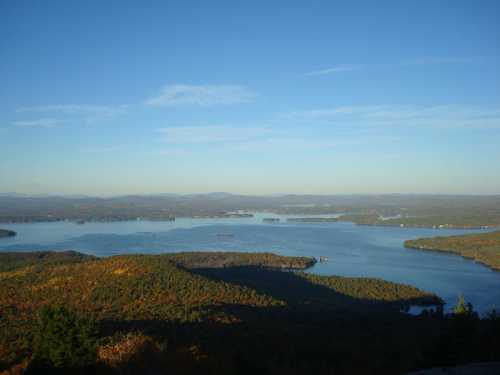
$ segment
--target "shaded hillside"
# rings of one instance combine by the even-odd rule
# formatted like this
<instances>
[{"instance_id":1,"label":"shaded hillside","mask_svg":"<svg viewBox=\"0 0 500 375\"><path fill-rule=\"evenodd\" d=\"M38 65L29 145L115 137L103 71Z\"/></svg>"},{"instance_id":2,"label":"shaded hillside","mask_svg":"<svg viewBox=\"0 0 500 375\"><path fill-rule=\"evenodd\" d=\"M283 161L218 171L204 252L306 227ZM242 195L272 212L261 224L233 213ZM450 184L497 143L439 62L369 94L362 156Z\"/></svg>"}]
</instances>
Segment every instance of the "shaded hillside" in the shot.
<instances>
[{"instance_id":1,"label":"shaded hillside","mask_svg":"<svg viewBox=\"0 0 500 375\"><path fill-rule=\"evenodd\" d=\"M19 268L36 265L40 266L57 265L76 263L96 259L95 257L73 251L52 252L48 251L42 251L38 252L0 252L0 272L12 271Z\"/></svg>"},{"instance_id":2,"label":"shaded hillside","mask_svg":"<svg viewBox=\"0 0 500 375\"><path fill-rule=\"evenodd\" d=\"M493 375L500 374L500 362L488 362L486 363L474 363L466 365L454 367L436 368L412 372L405 375Z\"/></svg>"},{"instance_id":3,"label":"shaded hillside","mask_svg":"<svg viewBox=\"0 0 500 375\"><path fill-rule=\"evenodd\" d=\"M427 238L405 241L404 245L409 248L429 250L445 252L456 254L482 263L496 270L500 270L500 230L493 232L455 236Z\"/></svg>"}]
</instances>

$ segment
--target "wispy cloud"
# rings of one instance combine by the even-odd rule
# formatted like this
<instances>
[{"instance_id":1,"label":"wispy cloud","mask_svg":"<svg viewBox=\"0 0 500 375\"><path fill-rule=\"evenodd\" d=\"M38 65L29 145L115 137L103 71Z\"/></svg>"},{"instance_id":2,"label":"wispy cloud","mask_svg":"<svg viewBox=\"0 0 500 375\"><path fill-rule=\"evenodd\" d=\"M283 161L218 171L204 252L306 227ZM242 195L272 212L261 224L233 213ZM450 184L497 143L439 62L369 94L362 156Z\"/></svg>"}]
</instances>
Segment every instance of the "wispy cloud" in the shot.
<instances>
[{"instance_id":1,"label":"wispy cloud","mask_svg":"<svg viewBox=\"0 0 500 375\"><path fill-rule=\"evenodd\" d=\"M17 121L13 123L14 126L28 128L28 127L33 128L33 127L38 128L53 128L61 124L62 120L48 118L44 118L42 119L23 121Z\"/></svg>"},{"instance_id":2,"label":"wispy cloud","mask_svg":"<svg viewBox=\"0 0 500 375\"><path fill-rule=\"evenodd\" d=\"M109 116L113 116L124 113L128 107L124 105L118 106L106 106L84 105L73 105L47 105L27 107L22 107L17 109L16 112L20 113L27 112L42 112L46 113L50 112L55 113L59 113L69 115L90 115Z\"/></svg>"},{"instance_id":3,"label":"wispy cloud","mask_svg":"<svg viewBox=\"0 0 500 375\"><path fill-rule=\"evenodd\" d=\"M172 127L157 130L165 135L166 148L156 152L155 154L173 157L187 157L195 155L199 156L207 153L214 154L225 154L236 155L241 153L250 154L269 154L277 155L298 152L314 153L314 152L331 150L341 146L348 146L364 144L368 142L373 143L386 143L394 141L394 136L382 135L374 132L362 134L358 132L353 136L352 132L345 134L319 133L315 131L309 131L301 127L290 127L285 130L268 126L260 126L246 127L226 125L217 125L215 126L204 126Z\"/></svg>"},{"instance_id":4,"label":"wispy cloud","mask_svg":"<svg viewBox=\"0 0 500 375\"><path fill-rule=\"evenodd\" d=\"M276 152L280 153L301 152L315 151L328 149L332 149L342 144L345 144L345 140L335 139L324 139L308 137L302 137L297 134L289 136L276 136L265 139L255 140L251 140L231 145L229 149L223 151L235 152L258 153L271 153Z\"/></svg>"},{"instance_id":5,"label":"wispy cloud","mask_svg":"<svg viewBox=\"0 0 500 375\"><path fill-rule=\"evenodd\" d=\"M23 107L16 109L16 113L38 113L51 114L60 116L64 116L72 121L82 121L88 123L92 123L102 121L123 114L127 111L128 106L124 105L114 106L86 105L71 104L69 105L46 105L27 107Z\"/></svg>"},{"instance_id":6,"label":"wispy cloud","mask_svg":"<svg viewBox=\"0 0 500 375\"><path fill-rule=\"evenodd\" d=\"M245 87L233 85L195 85L177 84L175 85L165 86L161 91L159 95L151 98L146 101L146 106L159 107L192 106L203 106L226 105L251 102L257 95Z\"/></svg>"},{"instance_id":7,"label":"wispy cloud","mask_svg":"<svg viewBox=\"0 0 500 375\"><path fill-rule=\"evenodd\" d=\"M351 107L341 107L295 111L283 114L278 117L298 121L312 121L355 126L416 126L439 127L473 127L477 128L494 127L500 127L500 108L477 108L453 106L407 107L377 106L353 106Z\"/></svg>"},{"instance_id":8,"label":"wispy cloud","mask_svg":"<svg viewBox=\"0 0 500 375\"><path fill-rule=\"evenodd\" d=\"M304 76L319 76L332 74L346 72L362 69L364 65L356 65L350 64L348 65L338 65L328 68L325 69L312 71L304 74Z\"/></svg>"},{"instance_id":9,"label":"wispy cloud","mask_svg":"<svg viewBox=\"0 0 500 375\"><path fill-rule=\"evenodd\" d=\"M303 110L297 111L293 111L279 115L280 118L285 119L302 119L306 120L327 119L341 116L352 115L358 115L375 111L384 108L380 106L347 106L343 107L325 108L317 109Z\"/></svg>"},{"instance_id":10,"label":"wispy cloud","mask_svg":"<svg viewBox=\"0 0 500 375\"><path fill-rule=\"evenodd\" d=\"M359 64L348 64L336 65L326 69L311 71L303 75L307 77L320 76L353 71L364 69L390 68L394 68L408 66L444 65L473 64L479 64L484 61L480 59L464 58L458 58L450 57L452 58L436 57L425 57L423 58L417 58L403 61L369 65Z\"/></svg>"},{"instance_id":11,"label":"wispy cloud","mask_svg":"<svg viewBox=\"0 0 500 375\"><path fill-rule=\"evenodd\" d=\"M164 140L169 143L186 144L216 143L245 141L246 140L265 137L269 136L273 131L266 127L241 127L226 125L210 125L206 126L177 126L158 129L165 136Z\"/></svg>"}]
</instances>

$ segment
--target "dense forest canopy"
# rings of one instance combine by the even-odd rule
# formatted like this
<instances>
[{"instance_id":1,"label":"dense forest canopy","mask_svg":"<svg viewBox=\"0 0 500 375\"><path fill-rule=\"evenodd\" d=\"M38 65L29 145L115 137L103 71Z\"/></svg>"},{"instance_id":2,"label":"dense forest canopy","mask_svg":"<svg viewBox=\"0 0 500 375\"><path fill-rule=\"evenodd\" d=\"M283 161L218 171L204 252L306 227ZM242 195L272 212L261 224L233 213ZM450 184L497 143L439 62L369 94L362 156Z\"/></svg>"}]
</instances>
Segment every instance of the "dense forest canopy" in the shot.
<instances>
[{"instance_id":1,"label":"dense forest canopy","mask_svg":"<svg viewBox=\"0 0 500 375\"><path fill-rule=\"evenodd\" d=\"M305 268L311 264L311 258L283 257L272 254L224 253L179 253L159 255L134 255L97 258L73 252L51 253L31 253L0 253L0 310L0 365L4 368L23 362L33 354L38 313L43 309L60 306L77 315L94 319L100 328L96 346L103 353L109 353L106 345L119 345L120 340L160 343L167 340L175 359L189 345L197 345L198 349L217 358L224 353L226 342L219 347L215 338L223 334L228 339L239 341L233 334L255 330L255 336L242 339L242 345L249 345L261 335L270 335L270 340L283 329L311 330L311 334L320 327L308 327L312 319L321 325L360 319L389 319L405 326L412 319L399 311L413 304L436 306L442 303L438 297L409 286L374 279L315 276L306 273L285 271L280 269ZM67 316L64 310L47 315ZM65 319L80 321L68 315ZM286 321L288 325L274 330ZM197 336L202 332L209 337ZM249 331L244 326L255 327Z\"/></svg>"}]
</instances>

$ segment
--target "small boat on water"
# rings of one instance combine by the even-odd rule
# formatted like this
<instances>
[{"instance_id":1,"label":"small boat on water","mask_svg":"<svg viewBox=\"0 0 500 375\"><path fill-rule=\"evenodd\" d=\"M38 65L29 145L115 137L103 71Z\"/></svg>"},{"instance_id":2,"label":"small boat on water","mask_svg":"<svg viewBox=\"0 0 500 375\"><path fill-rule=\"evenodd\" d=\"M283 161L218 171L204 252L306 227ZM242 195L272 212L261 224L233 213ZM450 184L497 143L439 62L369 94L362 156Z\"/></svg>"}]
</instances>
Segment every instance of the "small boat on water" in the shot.
<instances>
[{"instance_id":1,"label":"small boat on water","mask_svg":"<svg viewBox=\"0 0 500 375\"><path fill-rule=\"evenodd\" d=\"M319 260L321 263L329 261L328 260L328 258L324 256L321 256L320 255Z\"/></svg>"}]
</instances>

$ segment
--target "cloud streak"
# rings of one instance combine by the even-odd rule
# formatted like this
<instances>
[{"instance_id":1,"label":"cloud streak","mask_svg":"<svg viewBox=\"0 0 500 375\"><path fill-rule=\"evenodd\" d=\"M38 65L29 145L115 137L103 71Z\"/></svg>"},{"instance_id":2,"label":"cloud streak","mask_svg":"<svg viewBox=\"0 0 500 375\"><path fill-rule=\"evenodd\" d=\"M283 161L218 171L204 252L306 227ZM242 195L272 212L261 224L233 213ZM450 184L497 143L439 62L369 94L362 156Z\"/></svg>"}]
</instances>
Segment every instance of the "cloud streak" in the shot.
<instances>
[{"instance_id":1,"label":"cloud streak","mask_svg":"<svg viewBox=\"0 0 500 375\"><path fill-rule=\"evenodd\" d=\"M22 107L17 109L16 112L21 113L29 112L48 113L58 113L66 115L79 115L102 116L114 116L122 114L127 110L127 106L123 105L119 106L105 106L83 105L47 105L28 107Z\"/></svg>"},{"instance_id":2,"label":"cloud streak","mask_svg":"<svg viewBox=\"0 0 500 375\"><path fill-rule=\"evenodd\" d=\"M375 64L368 66L361 64L343 64L320 70L311 71L304 74L307 77L322 76L353 71L360 70L370 67L374 69L379 68L394 68L408 66L444 65L472 64L481 63L479 59L457 58L425 57L427 58L419 58L398 62L382 64Z\"/></svg>"},{"instance_id":3,"label":"cloud streak","mask_svg":"<svg viewBox=\"0 0 500 375\"><path fill-rule=\"evenodd\" d=\"M174 157L203 157L208 154L235 155L239 154L284 155L296 153L312 154L368 145L389 145L406 138L405 131L411 128L418 129L448 129L452 131L456 129L500 128L500 108L481 108L450 106L395 106L374 105L370 106L348 106L294 111L280 115L265 126L243 126L236 124L196 126L176 126L157 129L164 136L163 141L167 147L156 154Z\"/></svg>"},{"instance_id":4,"label":"cloud streak","mask_svg":"<svg viewBox=\"0 0 500 375\"><path fill-rule=\"evenodd\" d=\"M61 124L63 121L61 120L48 118L44 118L42 119L23 121L17 121L12 124L16 127L27 128L54 128Z\"/></svg>"},{"instance_id":5,"label":"cloud streak","mask_svg":"<svg viewBox=\"0 0 500 375\"><path fill-rule=\"evenodd\" d=\"M342 135L338 134L312 132L302 127L287 128L286 130L264 126L245 127L229 125L210 125L206 126L191 126L163 128L157 130L165 135L164 141L167 147L154 153L154 154L179 158L192 156L201 157L208 154L231 155L235 156L242 153L247 154L272 155L285 155L293 153L307 153L328 152L342 146L354 146L366 144L394 142L395 136L382 135L372 132L365 134L358 133L353 137L351 132Z\"/></svg>"},{"instance_id":6,"label":"cloud streak","mask_svg":"<svg viewBox=\"0 0 500 375\"><path fill-rule=\"evenodd\" d=\"M27 107L23 107L16 109L16 113L35 113L55 115L64 117L66 121L72 123L76 121L82 121L85 123L90 124L107 120L126 113L129 107L125 105L113 106L93 105L65 104L63 105L44 105Z\"/></svg>"},{"instance_id":7,"label":"cloud streak","mask_svg":"<svg viewBox=\"0 0 500 375\"><path fill-rule=\"evenodd\" d=\"M358 70L362 69L364 67L361 65L355 65L352 64L348 65L338 65L325 69L308 72L303 75L309 77L314 76L320 76L333 74Z\"/></svg>"},{"instance_id":8,"label":"cloud streak","mask_svg":"<svg viewBox=\"0 0 500 375\"><path fill-rule=\"evenodd\" d=\"M149 99L145 102L146 106L155 107L202 106L203 107L219 105L228 105L252 102L257 95L243 86L231 85L195 85L177 84L175 85L165 86L158 95Z\"/></svg>"},{"instance_id":9,"label":"cloud streak","mask_svg":"<svg viewBox=\"0 0 500 375\"><path fill-rule=\"evenodd\" d=\"M401 126L440 127L459 127L482 128L500 127L500 108L473 108L453 106L409 107L375 106L352 106L350 107L340 107L295 111L280 115L280 118L301 122L306 121L314 121L322 123L340 124L356 126L372 127L383 126Z\"/></svg>"},{"instance_id":10,"label":"cloud streak","mask_svg":"<svg viewBox=\"0 0 500 375\"><path fill-rule=\"evenodd\" d=\"M272 132L269 128L261 126L259 127L240 127L225 125L208 125L204 126L182 126L168 127L159 129L157 130L165 136L164 140L169 143L178 144L191 144L214 143L219 143L236 142L269 136Z\"/></svg>"}]
</instances>

